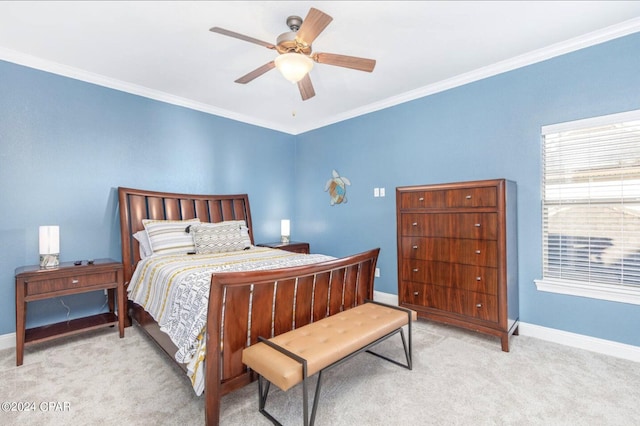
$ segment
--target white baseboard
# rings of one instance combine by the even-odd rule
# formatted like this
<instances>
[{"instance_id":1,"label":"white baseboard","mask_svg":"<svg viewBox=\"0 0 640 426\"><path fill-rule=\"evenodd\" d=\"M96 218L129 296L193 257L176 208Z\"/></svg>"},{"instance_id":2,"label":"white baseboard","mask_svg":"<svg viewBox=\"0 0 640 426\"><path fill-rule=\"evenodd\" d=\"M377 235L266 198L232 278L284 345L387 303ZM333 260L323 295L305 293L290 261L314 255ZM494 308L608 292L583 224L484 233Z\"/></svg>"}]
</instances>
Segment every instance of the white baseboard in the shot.
<instances>
[{"instance_id":1,"label":"white baseboard","mask_svg":"<svg viewBox=\"0 0 640 426\"><path fill-rule=\"evenodd\" d=\"M15 348L16 344L16 337L15 333L8 333L10 334L0 335L0 350L12 348Z\"/></svg>"},{"instance_id":2,"label":"white baseboard","mask_svg":"<svg viewBox=\"0 0 640 426\"><path fill-rule=\"evenodd\" d=\"M528 323L519 322L519 334L564 345L633 361L640 362L640 346L635 346L573 333ZM374 300L390 304L397 305L398 301L397 295L374 291Z\"/></svg>"},{"instance_id":3,"label":"white baseboard","mask_svg":"<svg viewBox=\"0 0 640 426\"><path fill-rule=\"evenodd\" d=\"M375 291L374 292L374 300L379 302L386 303L392 305L398 305L398 299L397 295Z\"/></svg>"},{"instance_id":4,"label":"white baseboard","mask_svg":"<svg viewBox=\"0 0 640 426\"><path fill-rule=\"evenodd\" d=\"M638 362L640 362L640 346L635 346L573 333L532 324L520 322L519 327L519 334L573 347Z\"/></svg>"}]
</instances>

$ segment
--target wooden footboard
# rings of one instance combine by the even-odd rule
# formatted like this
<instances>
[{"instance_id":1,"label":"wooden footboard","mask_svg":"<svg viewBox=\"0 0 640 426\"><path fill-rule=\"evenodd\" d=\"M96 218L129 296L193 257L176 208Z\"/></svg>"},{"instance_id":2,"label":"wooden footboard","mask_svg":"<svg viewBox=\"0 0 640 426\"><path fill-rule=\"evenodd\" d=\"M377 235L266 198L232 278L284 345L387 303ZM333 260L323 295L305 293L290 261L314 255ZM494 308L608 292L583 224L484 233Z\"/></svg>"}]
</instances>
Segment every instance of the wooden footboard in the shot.
<instances>
[{"instance_id":1,"label":"wooden footboard","mask_svg":"<svg viewBox=\"0 0 640 426\"><path fill-rule=\"evenodd\" d=\"M362 304L368 299L373 299L374 274L379 248L355 255L313 265L267 271L237 272L213 274L209 300L205 368L205 419L207 425L219 425L221 396L248 383L253 379L242 362L242 349L258 342L258 336L272 337Z\"/></svg>"}]
</instances>

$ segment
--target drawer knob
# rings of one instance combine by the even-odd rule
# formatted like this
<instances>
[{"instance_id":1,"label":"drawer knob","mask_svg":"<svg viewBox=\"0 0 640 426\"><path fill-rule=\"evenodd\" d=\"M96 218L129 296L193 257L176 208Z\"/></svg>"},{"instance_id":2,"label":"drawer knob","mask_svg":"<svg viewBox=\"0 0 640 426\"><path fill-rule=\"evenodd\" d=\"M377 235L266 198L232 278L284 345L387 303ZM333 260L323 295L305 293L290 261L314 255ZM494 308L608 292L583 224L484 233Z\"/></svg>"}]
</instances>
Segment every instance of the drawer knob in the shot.
<instances>
[{"instance_id":1,"label":"drawer knob","mask_svg":"<svg viewBox=\"0 0 640 426\"><path fill-rule=\"evenodd\" d=\"M476 304L476 308L482 308L482 304L481 303L477 303L479 304Z\"/></svg>"},{"instance_id":2,"label":"drawer knob","mask_svg":"<svg viewBox=\"0 0 640 426\"><path fill-rule=\"evenodd\" d=\"M478 227L482 226L481 225L480 223L477 223L473 226Z\"/></svg>"},{"instance_id":3,"label":"drawer knob","mask_svg":"<svg viewBox=\"0 0 640 426\"><path fill-rule=\"evenodd\" d=\"M420 270L417 268L413 268L413 272L417 272Z\"/></svg>"},{"instance_id":4,"label":"drawer knob","mask_svg":"<svg viewBox=\"0 0 640 426\"><path fill-rule=\"evenodd\" d=\"M415 245L411 248L416 249L418 249L418 247L419 246Z\"/></svg>"},{"instance_id":5,"label":"drawer knob","mask_svg":"<svg viewBox=\"0 0 640 426\"><path fill-rule=\"evenodd\" d=\"M424 201L424 197L419 197L419 201Z\"/></svg>"},{"instance_id":6,"label":"drawer knob","mask_svg":"<svg viewBox=\"0 0 640 426\"><path fill-rule=\"evenodd\" d=\"M79 280L77 279L72 279L72 284L78 284L79 282Z\"/></svg>"},{"instance_id":7,"label":"drawer knob","mask_svg":"<svg viewBox=\"0 0 640 426\"><path fill-rule=\"evenodd\" d=\"M480 254L482 252L479 250L475 250L476 255L477 254Z\"/></svg>"},{"instance_id":8,"label":"drawer knob","mask_svg":"<svg viewBox=\"0 0 640 426\"><path fill-rule=\"evenodd\" d=\"M418 225L417 222L413 222L412 225L413 226L417 226Z\"/></svg>"},{"instance_id":9,"label":"drawer knob","mask_svg":"<svg viewBox=\"0 0 640 426\"><path fill-rule=\"evenodd\" d=\"M477 276L476 279L476 281L481 281L481 277L479 276Z\"/></svg>"},{"instance_id":10,"label":"drawer knob","mask_svg":"<svg viewBox=\"0 0 640 426\"><path fill-rule=\"evenodd\" d=\"M420 293L416 291L414 292L413 293L414 296L418 296L419 294Z\"/></svg>"},{"instance_id":11,"label":"drawer knob","mask_svg":"<svg viewBox=\"0 0 640 426\"><path fill-rule=\"evenodd\" d=\"M464 198L469 199L473 198L472 197L471 195L468 195Z\"/></svg>"}]
</instances>

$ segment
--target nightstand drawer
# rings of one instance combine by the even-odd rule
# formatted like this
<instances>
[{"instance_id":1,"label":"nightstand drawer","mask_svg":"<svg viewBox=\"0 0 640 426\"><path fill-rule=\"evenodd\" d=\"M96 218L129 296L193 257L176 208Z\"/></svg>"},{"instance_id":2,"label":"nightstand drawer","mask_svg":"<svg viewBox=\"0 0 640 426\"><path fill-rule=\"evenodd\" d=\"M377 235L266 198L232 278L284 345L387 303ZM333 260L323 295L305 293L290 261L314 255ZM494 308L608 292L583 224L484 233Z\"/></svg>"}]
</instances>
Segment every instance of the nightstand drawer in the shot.
<instances>
[{"instance_id":1,"label":"nightstand drawer","mask_svg":"<svg viewBox=\"0 0 640 426\"><path fill-rule=\"evenodd\" d=\"M89 288L98 285L113 283L114 289L117 285L117 276L115 271L90 274L80 274L76 276L71 276L67 277L33 281L29 281L25 289L26 296L50 293L63 290Z\"/></svg>"}]
</instances>

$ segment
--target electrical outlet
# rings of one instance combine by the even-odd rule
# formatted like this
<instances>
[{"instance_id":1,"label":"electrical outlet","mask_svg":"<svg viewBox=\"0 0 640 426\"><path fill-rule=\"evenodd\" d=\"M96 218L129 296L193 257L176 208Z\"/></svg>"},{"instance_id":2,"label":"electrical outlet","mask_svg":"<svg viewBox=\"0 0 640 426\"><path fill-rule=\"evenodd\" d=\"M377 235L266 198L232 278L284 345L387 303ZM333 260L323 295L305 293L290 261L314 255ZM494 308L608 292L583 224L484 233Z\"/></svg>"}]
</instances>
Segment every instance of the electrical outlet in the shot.
<instances>
[{"instance_id":1,"label":"electrical outlet","mask_svg":"<svg viewBox=\"0 0 640 426\"><path fill-rule=\"evenodd\" d=\"M375 277L380 277L380 270L379 268L375 268Z\"/></svg>"},{"instance_id":2,"label":"electrical outlet","mask_svg":"<svg viewBox=\"0 0 640 426\"><path fill-rule=\"evenodd\" d=\"M380 189L378 188L374 188L374 197L379 197L380 195Z\"/></svg>"},{"instance_id":3,"label":"electrical outlet","mask_svg":"<svg viewBox=\"0 0 640 426\"><path fill-rule=\"evenodd\" d=\"M385 188L383 187L379 189L380 198L381 197L385 197Z\"/></svg>"}]
</instances>

